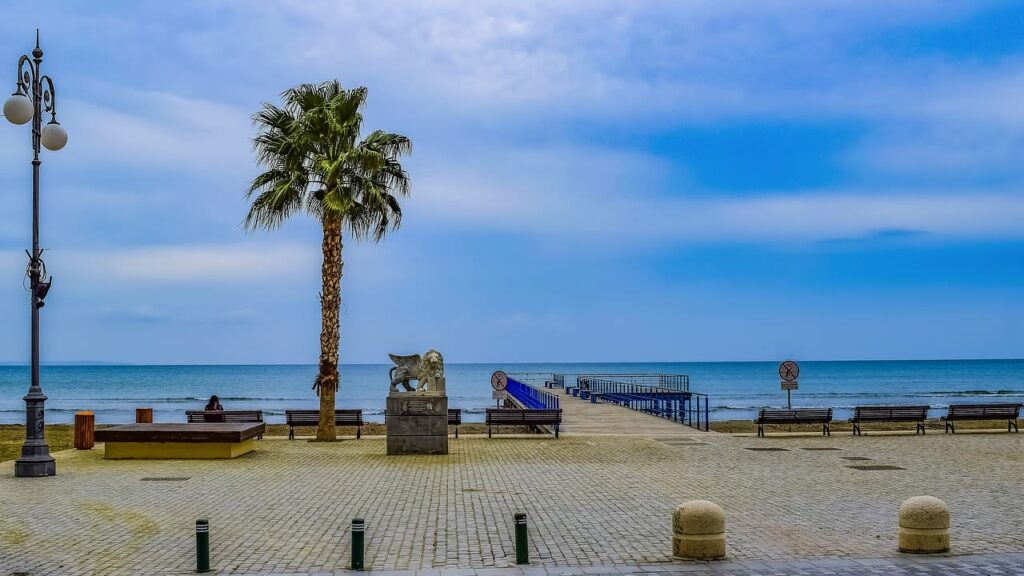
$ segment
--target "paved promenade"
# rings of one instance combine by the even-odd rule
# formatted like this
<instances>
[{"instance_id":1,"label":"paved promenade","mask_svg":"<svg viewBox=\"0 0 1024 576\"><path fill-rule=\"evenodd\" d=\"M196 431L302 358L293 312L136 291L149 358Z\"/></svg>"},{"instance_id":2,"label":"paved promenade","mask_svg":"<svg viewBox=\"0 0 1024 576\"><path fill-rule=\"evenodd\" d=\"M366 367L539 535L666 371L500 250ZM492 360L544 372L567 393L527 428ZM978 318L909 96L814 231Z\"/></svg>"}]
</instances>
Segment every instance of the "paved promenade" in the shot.
<instances>
[{"instance_id":1,"label":"paved promenade","mask_svg":"<svg viewBox=\"0 0 1024 576\"><path fill-rule=\"evenodd\" d=\"M12 461L0 465L0 574L160 574L189 572L194 562L194 520L210 518L214 567L224 573L300 573L337 570L347 565L350 546L348 527L351 517L364 516L367 522L367 566L375 570L468 569L467 573L514 567L512 513L529 514L532 568L559 573L627 572L650 565L665 571L729 570L729 574L773 574L771 566L801 560L900 559L895 551L896 509L906 497L929 493L951 504L954 553L990 555L1024 551L1024 508L1021 504L1021 480L1024 476L1024 435L1007 433L910 436L743 438L707 433L662 421L678 433L652 436L571 435L452 439L449 456L386 457L383 438L325 444L267 438L258 444L258 451L231 461L104 461L99 450L58 453L59 476L46 479L14 479ZM707 565L675 562L670 557L670 513L680 502L701 497L718 502L727 512L730 562ZM849 465L892 465L894 470L860 471ZM776 448L780 451L753 451L748 448ZM764 562L767 571L751 570Z\"/></svg>"}]
</instances>

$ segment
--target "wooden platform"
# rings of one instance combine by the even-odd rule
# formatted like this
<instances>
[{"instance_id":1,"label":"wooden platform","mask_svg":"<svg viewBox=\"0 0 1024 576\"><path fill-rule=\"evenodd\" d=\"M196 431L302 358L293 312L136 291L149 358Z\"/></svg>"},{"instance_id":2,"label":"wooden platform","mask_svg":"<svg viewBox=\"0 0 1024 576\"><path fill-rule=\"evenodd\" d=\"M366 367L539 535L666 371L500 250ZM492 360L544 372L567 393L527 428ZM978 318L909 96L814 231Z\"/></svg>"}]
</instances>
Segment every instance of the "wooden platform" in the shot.
<instances>
[{"instance_id":1,"label":"wooden platform","mask_svg":"<svg viewBox=\"0 0 1024 576\"><path fill-rule=\"evenodd\" d=\"M96 442L104 442L105 458L112 459L201 459L234 458L254 449L256 438L265 432L265 423L195 423L191 424L171 423L131 424L96 430Z\"/></svg>"}]
</instances>

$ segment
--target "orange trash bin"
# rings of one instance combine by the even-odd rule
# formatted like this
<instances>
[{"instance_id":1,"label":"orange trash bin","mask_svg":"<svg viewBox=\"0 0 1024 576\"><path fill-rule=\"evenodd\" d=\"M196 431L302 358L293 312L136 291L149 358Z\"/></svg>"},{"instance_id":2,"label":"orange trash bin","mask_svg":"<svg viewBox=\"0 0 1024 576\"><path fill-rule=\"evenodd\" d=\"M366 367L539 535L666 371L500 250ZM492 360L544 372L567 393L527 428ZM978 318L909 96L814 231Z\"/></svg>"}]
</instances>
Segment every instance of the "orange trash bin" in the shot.
<instances>
[{"instance_id":1,"label":"orange trash bin","mask_svg":"<svg viewBox=\"0 0 1024 576\"><path fill-rule=\"evenodd\" d=\"M136 423L153 423L153 408L136 408Z\"/></svg>"},{"instance_id":2,"label":"orange trash bin","mask_svg":"<svg viewBox=\"0 0 1024 576\"><path fill-rule=\"evenodd\" d=\"M75 413L74 424L74 448L81 450L93 449L94 444L95 419L93 411L80 411Z\"/></svg>"}]
</instances>

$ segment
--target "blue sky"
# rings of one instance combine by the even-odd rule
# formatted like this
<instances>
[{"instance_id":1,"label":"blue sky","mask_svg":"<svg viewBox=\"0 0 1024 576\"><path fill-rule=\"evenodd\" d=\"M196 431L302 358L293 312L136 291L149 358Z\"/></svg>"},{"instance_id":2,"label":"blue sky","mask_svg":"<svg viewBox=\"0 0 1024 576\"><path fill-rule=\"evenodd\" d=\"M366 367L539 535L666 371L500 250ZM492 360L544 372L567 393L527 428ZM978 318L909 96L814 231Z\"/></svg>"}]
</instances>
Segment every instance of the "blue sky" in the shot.
<instances>
[{"instance_id":1,"label":"blue sky","mask_svg":"<svg viewBox=\"0 0 1024 576\"><path fill-rule=\"evenodd\" d=\"M257 171L250 146L250 114L292 84L334 78L370 89L366 126L408 134L415 150L405 163L414 184L403 227L380 245L346 244L341 358L347 362L385 362L387 353L439 348L450 361L655 361L1023 357L1024 258L1024 7L1009 2L881 1L504 2L446 1L369 3L304 0L253 2L13 2L0 25L0 50L13 76L18 54L31 49L34 27L42 28L47 71L56 79L61 120L71 135L67 149L43 156L43 242L55 283L43 315L44 359L172 363L312 363L318 354L319 233L315 222L300 216L272 235L242 230L245 186ZM21 281L30 231L29 131L4 123L0 136L0 360L27 360L28 305Z\"/></svg>"}]
</instances>

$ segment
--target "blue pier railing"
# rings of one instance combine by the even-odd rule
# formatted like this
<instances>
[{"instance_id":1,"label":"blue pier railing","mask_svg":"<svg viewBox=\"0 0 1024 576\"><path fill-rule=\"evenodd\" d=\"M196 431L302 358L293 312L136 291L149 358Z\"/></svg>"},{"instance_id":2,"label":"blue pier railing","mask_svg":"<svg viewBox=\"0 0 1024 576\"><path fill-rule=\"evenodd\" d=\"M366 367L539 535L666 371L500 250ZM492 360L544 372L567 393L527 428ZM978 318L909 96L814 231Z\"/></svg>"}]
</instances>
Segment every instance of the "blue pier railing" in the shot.
<instances>
[{"instance_id":1,"label":"blue pier railing","mask_svg":"<svg viewBox=\"0 0 1024 576\"><path fill-rule=\"evenodd\" d=\"M511 379L515 379L525 384L538 388L565 388L565 374L560 373L540 372L516 372L506 374Z\"/></svg>"},{"instance_id":2,"label":"blue pier railing","mask_svg":"<svg viewBox=\"0 0 1024 576\"><path fill-rule=\"evenodd\" d=\"M506 390L519 404L528 409L559 409L559 400L556 395L539 389L514 378L510 374Z\"/></svg>"},{"instance_id":3,"label":"blue pier railing","mask_svg":"<svg viewBox=\"0 0 1024 576\"><path fill-rule=\"evenodd\" d=\"M689 391L689 376L681 374L598 374L577 374L575 386L565 386L565 394L578 395L580 389L590 380L609 380L626 384L640 385L680 391Z\"/></svg>"},{"instance_id":4,"label":"blue pier railing","mask_svg":"<svg viewBox=\"0 0 1024 576\"><path fill-rule=\"evenodd\" d=\"M619 380L618 375L614 379L589 376L577 378L577 388L572 391L573 395L592 402L607 402L661 417L706 431L709 427L709 400L707 395L688 391L688 378L672 381L663 379L665 375L650 375L646 377L633 376ZM680 388L671 388L653 384L666 381L676 384Z\"/></svg>"}]
</instances>

